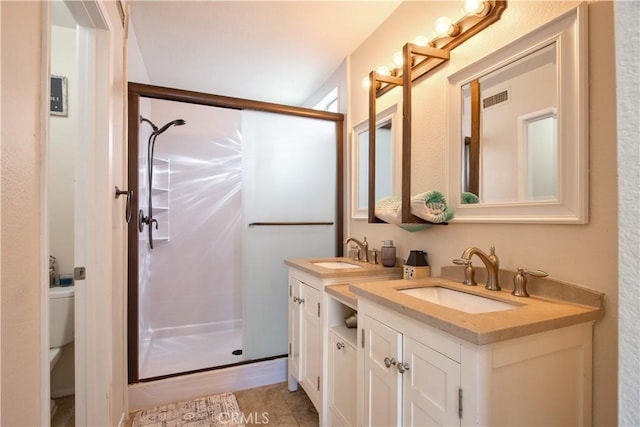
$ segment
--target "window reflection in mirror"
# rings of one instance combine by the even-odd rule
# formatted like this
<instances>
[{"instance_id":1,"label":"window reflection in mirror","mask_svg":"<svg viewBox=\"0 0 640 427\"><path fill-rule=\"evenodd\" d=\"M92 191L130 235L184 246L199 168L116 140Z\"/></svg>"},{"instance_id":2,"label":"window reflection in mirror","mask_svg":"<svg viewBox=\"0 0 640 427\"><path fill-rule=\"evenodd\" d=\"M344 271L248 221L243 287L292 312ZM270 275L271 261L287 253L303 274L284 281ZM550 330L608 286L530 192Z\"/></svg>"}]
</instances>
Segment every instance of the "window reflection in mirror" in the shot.
<instances>
[{"instance_id":1,"label":"window reflection in mirror","mask_svg":"<svg viewBox=\"0 0 640 427\"><path fill-rule=\"evenodd\" d=\"M495 203L540 200L556 200L558 196L558 146L556 109L558 103L557 52L556 43L554 42L462 86L462 129L461 141L463 145L461 170L462 190L477 196L480 203ZM463 194L462 203L470 201Z\"/></svg>"},{"instance_id":2,"label":"window reflection in mirror","mask_svg":"<svg viewBox=\"0 0 640 427\"><path fill-rule=\"evenodd\" d=\"M396 123L396 105L378 115L376 127L376 162L375 166L376 176L375 200L377 201L388 196L399 194L396 165L397 161L396 149L399 142L396 136L399 124ZM367 218L368 208L368 199L369 147L369 141L368 120L361 123L354 128L353 146L352 201L352 218Z\"/></svg>"}]
</instances>

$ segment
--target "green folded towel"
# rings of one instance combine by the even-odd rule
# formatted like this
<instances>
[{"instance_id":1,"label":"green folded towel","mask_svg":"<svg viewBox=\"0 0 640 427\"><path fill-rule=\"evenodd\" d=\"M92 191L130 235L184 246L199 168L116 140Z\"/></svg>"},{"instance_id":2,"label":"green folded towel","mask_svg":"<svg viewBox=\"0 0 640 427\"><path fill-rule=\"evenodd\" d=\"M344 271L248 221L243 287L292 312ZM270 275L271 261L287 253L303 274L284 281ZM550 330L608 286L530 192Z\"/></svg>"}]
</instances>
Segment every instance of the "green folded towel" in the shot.
<instances>
[{"instance_id":1,"label":"green folded towel","mask_svg":"<svg viewBox=\"0 0 640 427\"><path fill-rule=\"evenodd\" d=\"M401 219L401 198L398 196L391 196L380 199L376 204L375 209L376 216L380 219L390 224L394 224L406 231L412 232L424 230L429 227L429 224L402 224Z\"/></svg>"},{"instance_id":2,"label":"green folded towel","mask_svg":"<svg viewBox=\"0 0 640 427\"><path fill-rule=\"evenodd\" d=\"M464 204L474 204L479 203L479 199L478 196L473 193L469 192L462 192L461 197L461 203Z\"/></svg>"},{"instance_id":3,"label":"green folded towel","mask_svg":"<svg viewBox=\"0 0 640 427\"><path fill-rule=\"evenodd\" d=\"M454 212L447 204L445 196L441 192L434 190L429 191L412 196L411 201L411 210L413 214L429 222L438 223L446 222L453 218Z\"/></svg>"}]
</instances>

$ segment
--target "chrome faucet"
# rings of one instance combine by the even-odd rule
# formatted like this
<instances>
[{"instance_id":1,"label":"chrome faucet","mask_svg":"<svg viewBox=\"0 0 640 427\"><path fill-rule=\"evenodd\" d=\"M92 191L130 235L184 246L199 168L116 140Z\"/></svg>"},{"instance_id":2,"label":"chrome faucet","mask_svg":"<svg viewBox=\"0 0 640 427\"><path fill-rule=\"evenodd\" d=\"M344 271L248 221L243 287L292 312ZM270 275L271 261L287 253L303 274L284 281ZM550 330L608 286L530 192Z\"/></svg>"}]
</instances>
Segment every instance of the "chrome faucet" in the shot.
<instances>
[{"instance_id":1,"label":"chrome faucet","mask_svg":"<svg viewBox=\"0 0 640 427\"><path fill-rule=\"evenodd\" d=\"M365 236L362 242L352 237L348 237L344 242L345 245L352 241L357 244L360 250L359 252L363 252L364 252L364 256L362 259L359 254L359 253L356 255L356 260L360 261L369 262L368 253L368 243L366 238Z\"/></svg>"},{"instance_id":2,"label":"chrome faucet","mask_svg":"<svg viewBox=\"0 0 640 427\"><path fill-rule=\"evenodd\" d=\"M491 245L490 255L488 255L476 247L470 247L465 250L462 255L461 258L465 260L470 260L473 255L477 255L481 259L485 266L487 271L487 281L485 288L489 290L497 291L501 290L499 283L498 272L499 274L499 260L495 252L495 247Z\"/></svg>"}]
</instances>

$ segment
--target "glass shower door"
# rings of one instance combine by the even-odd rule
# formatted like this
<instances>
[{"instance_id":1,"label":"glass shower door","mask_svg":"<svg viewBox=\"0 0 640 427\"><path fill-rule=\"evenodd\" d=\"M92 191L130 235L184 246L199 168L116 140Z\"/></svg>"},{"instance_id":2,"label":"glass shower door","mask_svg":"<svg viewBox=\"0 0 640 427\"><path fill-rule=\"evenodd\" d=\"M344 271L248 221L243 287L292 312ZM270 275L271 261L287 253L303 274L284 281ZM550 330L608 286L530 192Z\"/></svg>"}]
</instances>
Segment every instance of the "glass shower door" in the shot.
<instances>
[{"instance_id":1,"label":"glass shower door","mask_svg":"<svg viewBox=\"0 0 640 427\"><path fill-rule=\"evenodd\" d=\"M243 269L244 359L249 360L287 354L287 305L288 285L285 259L334 256L336 244L336 123L331 121L244 110L242 121L243 147L243 208L244 254ZM301 225L297 223L314 223L314 225Z\"/></svg>"}]
</instances>

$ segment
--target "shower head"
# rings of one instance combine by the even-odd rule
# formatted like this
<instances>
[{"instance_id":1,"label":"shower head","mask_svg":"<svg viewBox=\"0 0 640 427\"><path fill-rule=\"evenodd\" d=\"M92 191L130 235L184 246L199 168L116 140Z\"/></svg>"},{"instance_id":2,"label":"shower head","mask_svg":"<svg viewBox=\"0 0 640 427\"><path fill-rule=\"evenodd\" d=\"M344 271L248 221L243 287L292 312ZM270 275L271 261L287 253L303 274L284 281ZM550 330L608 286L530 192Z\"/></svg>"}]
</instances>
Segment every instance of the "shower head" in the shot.
<instances>
[{"instance_id":1,"label":"shower head","mask_svg":"<svg viewBox=\"0 0 640 427\"><path fill-rule=\"evenodd\" d=\"M178 126L185 125L186 121L182 119L177 119L170 122L159 128L153 123L149 120L140 115L140 123L146 122L152 127L153 131L152 135L158 136L163 133L173 125Z\"/></svg>"},{"instance_id":2,"label":"shower head","mask_svg":"<svg viewBox=\"0 0 640 427\"><path fill-rule=\"evenodd\" d=\"M152 127L154 133L155 132L158 130L158 129L156 125L154 124L149 120L140 115L140 123L146 122L147 123Z\"/></svg>"},{"instance_id":3,"label":"shower head","mask_svg":"<svg viewBox=\"0 0 640 427\"><path fill-rule=\"evenodd\" d=\"M176 119L166 124L159 129L154 129L154 132L156 135L160 135L172 126L178 126L185 125L186 121L182 119Z\"/></svg>"}]
</instances>

